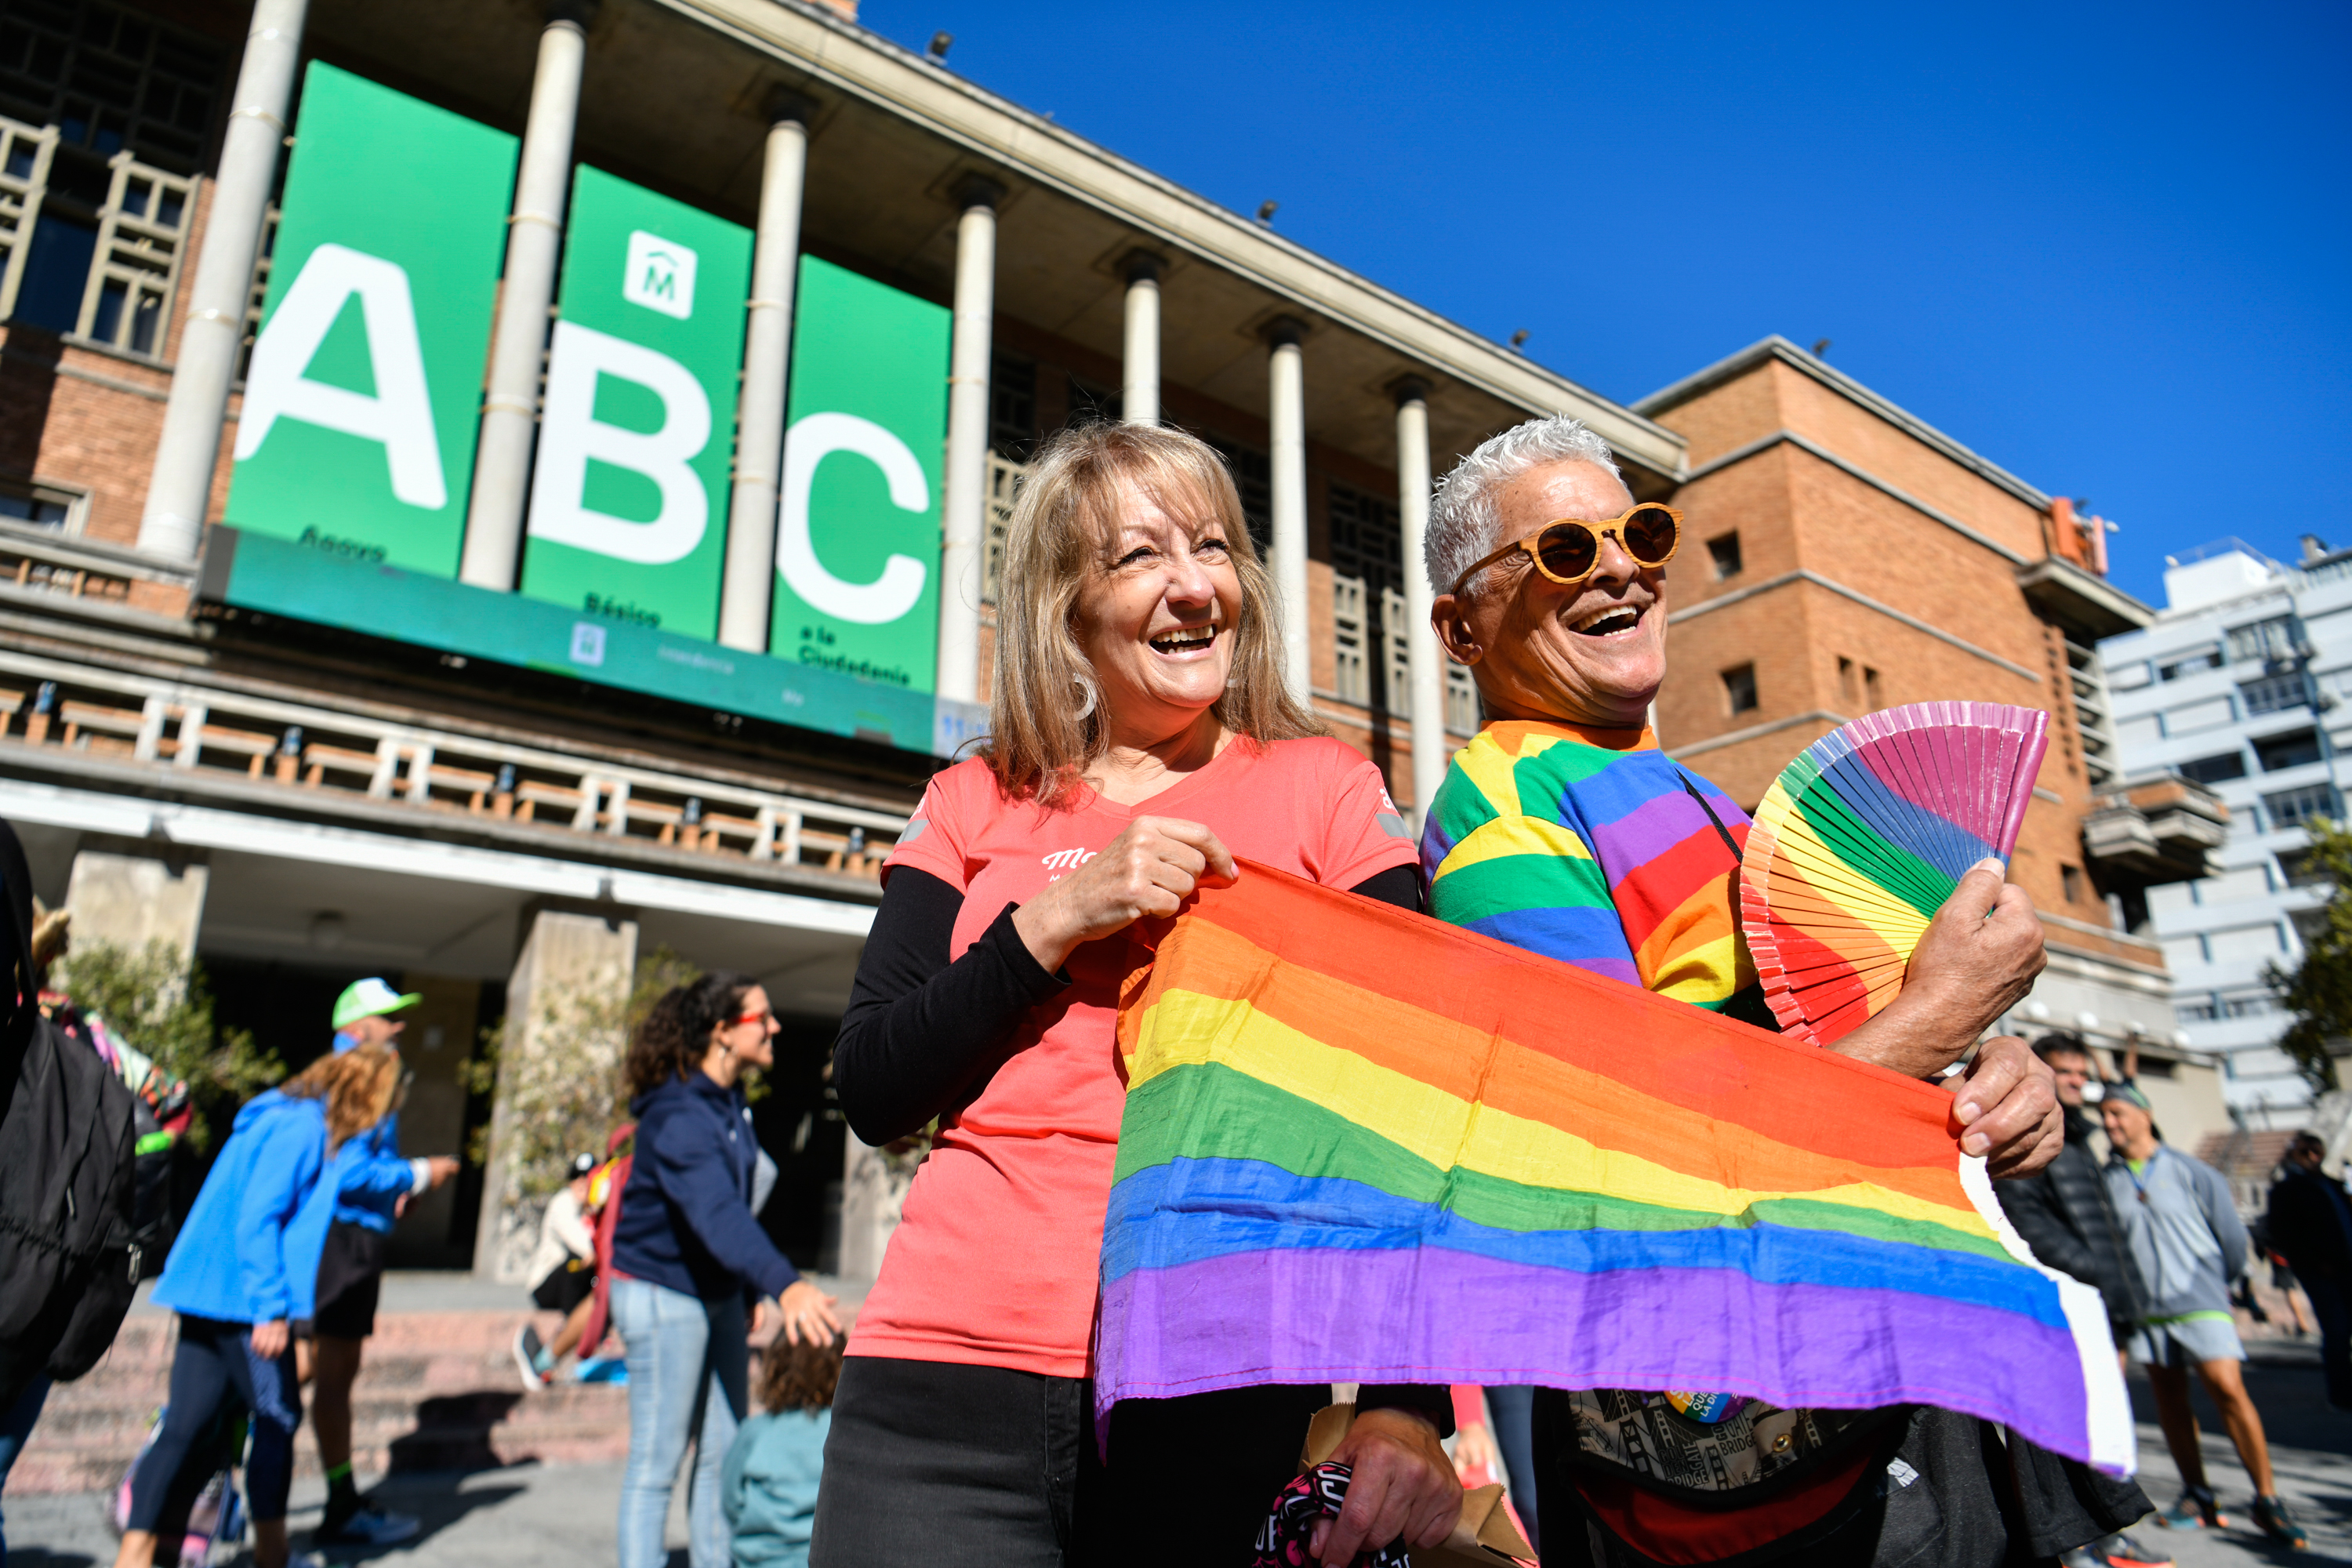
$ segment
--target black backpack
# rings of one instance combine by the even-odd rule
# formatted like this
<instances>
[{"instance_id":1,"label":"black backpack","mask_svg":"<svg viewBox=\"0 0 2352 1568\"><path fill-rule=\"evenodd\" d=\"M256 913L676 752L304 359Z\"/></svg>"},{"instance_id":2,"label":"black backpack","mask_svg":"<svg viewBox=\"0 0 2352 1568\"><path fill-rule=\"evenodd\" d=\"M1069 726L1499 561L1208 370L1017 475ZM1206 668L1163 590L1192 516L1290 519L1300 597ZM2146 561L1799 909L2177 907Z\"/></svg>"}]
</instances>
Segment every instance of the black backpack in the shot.
<instances>
[{"instance_id":1,"label":"black backpack","mask_svg":"<svg viewBox=\"0 0 2352 1568\"><path fill-rule=\"evenodd\" d=\"M0 872L10 952L5 960L23 978L8 984L11 1032L29 1026L19 1074L0 1124L0 1409L12 1406L24 1387L41 1372L67 1381L87 1373L110 1347L135 1293L142 1258L133 1237L136 1143L133 1094L95 1050L38 1014L31 972L23 863L11 837L0 849Z\"/></svg>"}]
</instances>

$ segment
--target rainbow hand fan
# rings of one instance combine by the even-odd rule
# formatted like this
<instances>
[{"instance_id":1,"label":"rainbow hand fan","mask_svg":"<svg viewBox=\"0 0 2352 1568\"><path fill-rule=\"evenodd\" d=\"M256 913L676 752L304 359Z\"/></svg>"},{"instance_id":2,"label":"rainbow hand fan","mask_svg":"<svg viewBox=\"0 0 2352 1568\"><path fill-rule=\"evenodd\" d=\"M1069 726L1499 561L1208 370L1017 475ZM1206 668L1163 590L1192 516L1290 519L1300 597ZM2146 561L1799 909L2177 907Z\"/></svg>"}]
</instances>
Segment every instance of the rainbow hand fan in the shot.
<instances>
[{"instance_id":1,"label":"rainbow hand fan","mask_svg":"<svg viewBox=\"0 0 2352 1568\"><path fill-rule=\"evenodd\" d=\"M1910 956L1929 921L1969 868L1988 856L2006 860L2014 846L2047 743L2048 715L2042 710L1986 703L1939 701L1902 706L1856 719L1816 742L1783 770L1757 809L1742 861L1742 922L1767 998L1785 1033L1827 1046L1881 1010L1899 992Z\"/></svg>"}]
</instances>

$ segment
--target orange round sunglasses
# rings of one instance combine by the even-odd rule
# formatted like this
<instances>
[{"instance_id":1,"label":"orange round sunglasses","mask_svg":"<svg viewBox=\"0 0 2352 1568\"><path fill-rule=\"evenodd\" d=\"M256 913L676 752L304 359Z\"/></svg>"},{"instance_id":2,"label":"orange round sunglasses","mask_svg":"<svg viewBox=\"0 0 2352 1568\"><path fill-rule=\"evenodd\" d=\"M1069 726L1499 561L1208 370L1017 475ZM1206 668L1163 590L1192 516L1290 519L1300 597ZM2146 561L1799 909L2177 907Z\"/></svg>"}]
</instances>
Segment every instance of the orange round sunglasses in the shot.
<instances>
[{"instance_id":1,"label":"orange round sunglasses","mask_svg":"<svg viewBox=\"0 0 2352 1568\"><path fill-rule=\"evenodd\" d=\"M1640 566L1652 569L1667 563L1678 548L1683 513L1659 503L1639 503L1617 519L1597 523L1575 520L1559 520L1478 561L1461 574L1450 592L1458 597L1468 581L1485 568L1516 552L1526 552L1542 575L1563 586L1580 586L1597 572L1602 537L1615 537L1627 554Z\"/></svg>"}]
</instances>

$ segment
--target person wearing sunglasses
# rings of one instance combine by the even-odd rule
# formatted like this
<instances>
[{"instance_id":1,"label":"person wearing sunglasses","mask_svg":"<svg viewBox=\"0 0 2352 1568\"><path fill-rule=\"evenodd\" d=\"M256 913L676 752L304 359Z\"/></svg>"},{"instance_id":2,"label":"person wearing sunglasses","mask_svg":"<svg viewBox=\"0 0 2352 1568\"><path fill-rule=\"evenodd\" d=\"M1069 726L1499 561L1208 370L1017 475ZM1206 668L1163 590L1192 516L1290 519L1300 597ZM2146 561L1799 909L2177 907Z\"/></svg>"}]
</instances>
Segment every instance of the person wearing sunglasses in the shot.
<instances>
[{"instance_id":1,"label":"person wearing sunglasses","mask_svg":"<svg viewBox=\"0 0 2352 1568\"><path fill-rule=\"evenodd\" d=\"M1723 790L1663 752L1646 718L1665 675L1670 566L1682 542L1683 515L1672 506L1633 500L1601 438L1572 419L1552 416L1494 436L1462 460L1436 490L1425 542L1436 632L1451 657L1472 669L1487 723L1457 754L1425 816L1421 855L1433 915L1519 946L1763 1028L1773 1028L1736 914L1737 876L1748 818ZM2012 1496L2039 1557L2096 1539L2147 1512L2146 1497L2011 1438L2006 1448L1972 1419L1934 1410L1785 1412L1728 1394L1538 1388L1533 1402L1534 1459L1548 1568L1773 1558L1843 1565L1900 1561L1925 1568L1988 1568L2009 1558ZM2037 1172L2063 1146L2051 1073L2016 1039L1979 1040L2026 993L2046 959L2030 900L1990 859L1970 871L1918 945L1902 996L1832 1047L1912 1076L1931 1078L1976 1051L1955 1083L1954 1117L1962 1147L1998 1177ZM1661 1331L1694 1334L1744 1331L1695 1319ZM2014 1473L1994 1477L1989 1453Z\"/></svg>"},{"instance_id":2,"label":"person wearing sunglasses","mask_svg":"<svg viewBox=\"0 0 2352 1568\"><path fill-rule=\"evenodd\" d=\"M740 1079L747 1070L772 1067L778 1026L764 989L741 974L718 972L663 994L632 1037L625 1066L636 1124L633 1163L612 1238L611 1320L624 1340L630 1405L630 1445L619 1503L619 1568L654 1568L669 1561L664 1535L674 1488L689 1441L698 1447L688 1507L691 1568L727 1568L733 1559L722 1505L721 1466L740 1424L749 1414L749 1337L766 1327L773 1300L787 1343L830 1343L841 1326L835 1301L802 1278L760 1226L753 1204L760 1153Z\"/></svg>"}]
</instances>

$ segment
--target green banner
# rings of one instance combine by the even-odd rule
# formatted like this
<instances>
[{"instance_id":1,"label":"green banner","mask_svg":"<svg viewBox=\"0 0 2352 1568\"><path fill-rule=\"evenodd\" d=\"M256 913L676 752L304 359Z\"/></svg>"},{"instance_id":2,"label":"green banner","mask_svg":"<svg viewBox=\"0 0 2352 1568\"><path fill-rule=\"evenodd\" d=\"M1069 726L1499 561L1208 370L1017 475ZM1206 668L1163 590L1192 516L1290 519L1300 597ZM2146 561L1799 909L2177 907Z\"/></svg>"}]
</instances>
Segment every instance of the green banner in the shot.
<instances>
[{"instance_id":1,"label":"green banner","mask_svg":"<svg viewBox=\"0 0 2352 1568\"><path fill-rule=\"evenodd\" d=\"M924 691L935 689L941 479L951 313L947 310L806 256L800 266L787 435L781 482L771 647L773 657Z\"/></svg>"},{"instance_id":2,"label":"green banner","mask_svg":"<svg viewBox=\"0 0 2352 1568\"><path fill-rule=\"evenodd\" d=\"M477 416L518 147L516 139L315 60L307 67L261 328L247 375L226 518L237 527L425 574L452 578L457 570L477 434Z\"/></svg>"},{"instance_id":3,"label":"green banner","mask_svg":"<svg viewBox=\"0 0 2352 1568\"><path fill-rule=\"evenodd\" d=\"M987 709L627 623L373 563L325 549L217 528L208 532L199 596L308 624L335 627L550 675L942 757L953 757L987 731Z\"/></svg>"},{"instance_id":4,"label":"green banner","mask_svg":"<svg viewBox=\"0 0 2352 1568\"><path fill-rule=\"evenodd\" d=\"M708 640L715 637L729 503L729 472L752 245L751 231L584 165L576 171L527 530L521 594L609 620Z\"/></svg>"}]
</instances>

